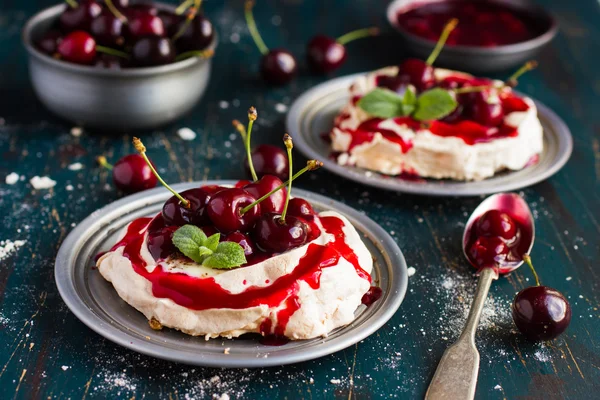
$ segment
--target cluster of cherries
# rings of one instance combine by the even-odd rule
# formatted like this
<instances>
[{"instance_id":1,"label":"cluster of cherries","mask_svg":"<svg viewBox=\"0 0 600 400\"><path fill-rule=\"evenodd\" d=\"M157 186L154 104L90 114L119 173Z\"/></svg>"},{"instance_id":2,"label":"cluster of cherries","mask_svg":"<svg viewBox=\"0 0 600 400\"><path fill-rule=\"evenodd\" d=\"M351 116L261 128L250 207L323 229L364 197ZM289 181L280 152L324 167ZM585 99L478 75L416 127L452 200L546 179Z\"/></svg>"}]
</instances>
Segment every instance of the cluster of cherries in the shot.
<instances>
[{"instance_id":1,"label":"cluster of cherries","mask_svg":"<svg viewBox=\"0 0 600 400\"><path fill-rule=\"evenodd\" d=\"M245 14L248 27L254 41L262 55L260 66L260 73L263 80L274 85L282 85L291 81L297 75L297 60L291 52L283 48L269 49L264 42L258 31L252 12L255 0L247 0L245 4ZM336 39L322 34L314 36L308 43L306 54L308 64L313 73L329 73L341 67L347 58L346 44L357 39L378 34L379 30L375 28L365 28L350 32Z\"/></svg>"},{"instance_id":2,"label":"cluster of cherries","mask_svg":"<svg viewBox=\"0 0 600 400\"><path fill-rule=\"evenodd\" d=\"M536 286L526 288L518 293L513 301L512 310L513 319L517 327L524 335L533 340L550 340L555 338L565 331L571 321L571 307L565 296L556 290L549 287L540 285L539 279L526 249L519 245L521 241L525 243L530 242L530 238L522 237L530 234L516 220L504 212L494 209L486 212L476 221L472 230L472 235L475 240L470 244L468 256L475 267L482 268L498 267L501 273L504 266L510 264L516 265L521 259L532 269L536 282Z\"/></svg>"},{"instance_id":3,"label":"cluster of cherries","mask_svg":"<svg viewBox=\"0 0 600 400\"><path fill-rule=\"evenodd\" d=\"M506 87L516 86L517 78L527 71L535 68L537 64L533 60L527 63L510 77L504 84L495 85L490 80L481 78L473 79L467 79L459 77L450 77L438 82L436 79L433 64L443 48L450 34L458 23L458 19L452 19L446 25L434 49L426 61L418 59L407 59L400 65L396 76L383 76L378 79L377 85L390 90L399 94L404 94L409 85L415 88L418 93L437 87L447 90L454 96L458 104L454 111L442 119L443 122L454 123L464 119L470 120L487 127L498 127L504 122L505 112L501 97L501 91Z\"/></svg>"},{"instance_id":4,"label":"cluster of cherries","mask_svg":"<svg viewBox=\"0 0 600 400\"><path fill-rule=\"evenodd\" d=\"M145 154L146 148L139 139L134 138L134 145L145 165L144 169L138 161L130 162L129 167L151 172L155 178L159 180L174 195L163 204L161 218L150 225L148 236L148 248L155 259L163 259L176 252L172 239L173 232L182 225L191 224L198 226L208 235L220 232L222 241L236 242L242 246L249 264L253 264L276 254L298 247L319 236L321 231L315 221L316 214L311 205L305 199L290 197L292 181L307 171L318 169L323 164L315 160L309 160L303 169L292 175L292 138L286 134L284 138L289 164L288 181L284 182L276 176L267 174L258 179L251 156L248 163L254 181L240 181L234 187L206 186L189 189L179 193L175 191L161 179L153 165ZM253 123L258 115L253 106L249 111L249 124L244 136L246 150L250 154L250 137Z\"/></svg>"},{"instance_id":5,"label":"cluster of cherries","mask_svg":"<svg viewBox=\"0 0 600 400\"><path fill-rule=\"evenodd\" d=\"M209 47L213 40L214 32L211 22L199 12L200 0L185 0L174 12L159 7L151 3L138 3L129 5L129 0L66 0L67 7L58 19L58 25L47 32L36 44L39 50L55 58L74 63L113 69L156 66L175 62L193 56L208 57L213 54Z\"/></svg>"}]
</instances>

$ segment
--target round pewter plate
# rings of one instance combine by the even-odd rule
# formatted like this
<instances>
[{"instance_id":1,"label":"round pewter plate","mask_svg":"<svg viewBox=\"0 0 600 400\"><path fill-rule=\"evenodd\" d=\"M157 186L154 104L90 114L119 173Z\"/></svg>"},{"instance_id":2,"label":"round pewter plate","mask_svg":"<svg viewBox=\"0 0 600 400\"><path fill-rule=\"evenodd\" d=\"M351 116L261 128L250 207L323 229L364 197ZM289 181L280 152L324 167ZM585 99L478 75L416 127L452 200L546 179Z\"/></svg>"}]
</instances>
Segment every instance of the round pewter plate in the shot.
<instances>
[{"instance_id":1,"label":"round pewter plate","mask_svg":"<svg viewBox=\"0 0 600 400\"><path fill-rule=\"evenodd\" d=\"M109 340L140 353L167 360L202 366L219 367L264 367L294 363L313 359L339 351L356 343L373 333L388 321L398 309L405 295L407 287L407 267L402 253L390 235L372 220L355 210L329 198L311 192L295 189L295 195L308 199L317 211L334 210L347 217L361 235L364 242L374 258L373 284L380 287L383 293L380 299L368 308L362 305L356 310L356 318L350 325L334 330L327 338L293 341L281 346L268 346L260 344L257 335L248 335L233 339L211 339L207 341L202 337L193 337L172 329L152 330L143 314L131 307L118 296L111 283L105 281L97 270L93 268L95 255L111 248L129 222L137 218L156 215L171 194L163 188L157 188L123 198L96 211L79 224L66 238L57 255L55 266L55 280L61 296L72 312L86 325ZM234 181L206 181L174 185L175 190L181 191L189 188L212 184L233 185ZM224 354L227 347L229 354Z\"/></svg>"},{"instance_id":2,"label":"round pewter plate","mask_svg":"<svg viewBox=\"0 0 600 400\"><path fill-rule=\"evenodd\" d=\"M510 171L499 173L492 177L481 181L461 181L426 179L402 179L355 167L338 165L330 156L331 146L323 140L322 135L331 131L335 117L349 100L349 87L355 79L366 73L360 73L330 80L307 91L295 101L289 111L286 122L288 131L294 139L294 144L306 157L323 161L325 168L336 174L369 186L406 193L441 196L470 196L517 190L547 179L563 167L571 155L573 144L571 133L565 123L549 108L537 101L535 102L544 132L544 148L538 162L519 171Z\"/></svg>"}]
</instances>

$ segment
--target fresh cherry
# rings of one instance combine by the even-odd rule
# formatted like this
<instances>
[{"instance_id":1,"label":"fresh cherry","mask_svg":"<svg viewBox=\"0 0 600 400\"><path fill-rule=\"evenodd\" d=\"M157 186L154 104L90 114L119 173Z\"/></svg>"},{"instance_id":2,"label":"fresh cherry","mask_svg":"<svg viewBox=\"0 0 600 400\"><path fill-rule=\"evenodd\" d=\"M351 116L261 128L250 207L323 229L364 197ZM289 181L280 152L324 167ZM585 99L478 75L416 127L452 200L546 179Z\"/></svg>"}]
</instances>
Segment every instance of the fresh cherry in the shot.
<instances>
[{"instance_id":1,"label":"fresh cherry","mask_svg":"<svg viewBox=\"0 0 600 400\"><path fill-rule=\"evenodd\" d=\"M316 214L312 206L309 202L304 199L300 198L293 198L289 200L288 211L288 215L299 217L306 220L312 220Z\"/></svg>"},{"instance_id":2,"label":"fresh cherry","mask_svg":"<svg viewBox=\"0 0 600 400\"><path fill-rule=\"evenodd\" d=\"M260 214L260 206L256 205L243 212L244 208L254 203L257 199L249 193L242 189L236 188L229 188L213 195L207 206L208 215L216 228L221 232L226 233L238 230L244 231L250 228L258 218Z\"/></svg>"},{"instance_id":3,"label":"fresh cherry","mask_svg":"<svg viewBox=\"0 0 600 400\"><path fill-rule=\"evenodd\" d=\"M327 73L336 70L345 62L347 55L345 45L349 42L356 39L376 34L378 30L374 28L367 28L348 33L337 39L332 38L324 35L315 35L309 42L307 48L307 59L309 66L313 72L320 73Z\"/></svg>"},{"instance_id":4,"label":"fresh cherry","mask_svg":"<svg viewBox=\"0 0 600 400\"><path fill-rule=\"evenodd\" d=\"M79 64L90 64L94 61L96 54L96 43L93 37L89 33L82 31L74 31L65 36L62 41L58 45L58 53L63 60Z\"/></svg>"},{"instance_id":5,"label":"fresh cherry","mask_svg":"<svg viewBox=\"0 0 600 400\"><path fill-rule=\"evenodd\" d=\"M202 15L196 15L186 26L185 28L186 20L180 22L176 30L184 29L179 37L175 41L176 47L180 53L197 50L204 50L211 44L214 38L214 28L210 21Z\"/></svg>"},{"instance_id":6,"label":"fresh cherry","mask_svg":"<svg viewBox=\"0 0 600 400\"><path fill-rule=\"evenodd\" d=\"M157 15L161 18L164 27L169 37L173 37L177 32L179 25L183 18L171 12L164 10L159 10Z\"/></svg>"},{"instance_id":7,"label":"fresh cherry","mask_svg":"<svg viewBox=\"0 0 600 400\"><path fill-rule=\"evenodd\" d=\"M119 47L124 44L123 30L123 21L110 12L104 11L101 15L92 20L90 27L90 32L99 44L107 46L114 46Z\"/></svg>"},{"instance_id":8,"label":"fresh cherry","mask_svg":"<svg viewBox=\"0 0 600 400\"><path fill-rule=\"evenodd\" d=\"M42 36L42 37L36 44L37 48L44 53L53 57L57 52L59 42L62 40L62 36L60 32L56 30L51 30Z\"/></svg>"},{"instance_id":9,"label":"fresh cherry","mask_svg":"<svg viewBox=\"0 0 600 400\"><path fill-rule=\"evenodd\" d=\"M175 51L171 40L167 38L155 37L143 37L135 42L132 49L132 59L135 65L142 67L162 65L172 63L175 59Z\"/></svg>"},{"instance_id":10,"label":"fresh cherry","mask_svg":"<svg viewBox=\"0 0 600 400\"><path fill-rule=\"evenodd\" d=\"M224 190L228 189L228 188L223 186L217 185L206 185L201 187L204 191L212 195Z\"/></svg>"},{"instance_id":11,"label":"fresh cherry","mask_svg":"<svg viewBox=\"0 0 600 400\"><path fill-rule=\"evenodd\" d=\"M285 152L280 148L276 146L267 144L263 144L256 147L252 150L251 157L257 176L273 175L283 180L287 179L289 172L289 164ZM245 164L247 170L249 171L248 159Z\"/></svg>"},{"instance_id":12,"label":"fresh cherry","mask_svg":"<svg viewBox=\"0 0 600 400\"><path fill-rule=\"evenodd\" d=\"M122 191L128 193L136 192L156 187L157 179L143 157L137 154L132 154L123 157L113 166L107 163L105 156L98 157L98 162L103 166L112 170L113 181L116 187Z\"/></svg>"},{"instance_id":13,"label":"fresh cherry","mask_svg":"<svg viewBox=\"0 0 600 400\"><path fill-rule=\"evenodd\" d=\"M128 8L129 4L129 0L111 0L112 4L118 9L120 10L124 10ZM107 2L108 1L102 1L106 6Z\"/></svg>"},{"instance_id":14,"label":"fresh cherry","mask_svg":"<svg viewBox=\"0 0 600 400\"><path fill-rule=\"evenodd\" d=\"M90 29L90 25L93 20L101 14L102 8L100 4L93 0L81 0L76 7L67 6L66 10L59 16L59 23L61 30L65 33L67 33L78 30L82 30L86 31Z\"/></svg>"},{"instance_id":15,"label":"fresh cherry","mask_svg":"<svg viewBox=\"0 0 600 400\"><path fill-rule=\"evenodd\" d=\"M148 244L147 246L150 253L155 260L164 260L172 254L176 253L177 249L172 241L173 234L180 226L167 226L155 231L149 231L147 240Z\"/></svg>"},{"instance_id":16,"label":"fresh cherry","mask_svg":"<svg viewBox=\"0 0 600 400\"><path fill-rule=\"evenodd\" d=\"M244 190L249 193L257 199L258 199L266 195L273 190L283 184L282 180L272 175L265 175L257 181L244 186ZM283 188L272 194L260 203L260 209L262 213L272 212L281 213L285 205L287 190Z\"/></svg>"},{"instance_id":17,"label":"fresh cherry","mask_svg":"<svg viewBox=\"0 0 600 400\"><path fill-rule=\"evenodd\" d=\"M155 16L159 14L159 10L151 4L139 3L137 4L133 4L127 7L125 11L129 19L136 16L136 15L143 14L155 15Z\"/></svg>"},{"instance_id":18,"label":"fresh cherry","mask_svg":"<svg viewBox=\"0 0 600 400\"><path fill-rule=\"evenodd\" d=\"M493 127L498 126L504 121L504 111L496 90L492 89L474 93L474 99L470 105L469 114L471 119L480 124L485 126L489 126Z\"/></svg>"},{"instance_id":19,"label":"fresh cherry","mask_svg":"<svg viewBox=\"0 0 600 400\"><path fill-rule=\"evenodd\" d=\"M127 26L127 31L129 38L134 39L151 36L156 37L164 37L166 32L164 26L162 19L158 16L145 12L134 13L129 19Z\"/></svg>"},{"instance_id":20,"label":"fresh cherry","mask_svg":"<svg viewBox=\"0 0 600 400\"><path fill-rule=\"evenodd\" d=\"M245 255L247 258L251 256L256 252L256 248L254 243L249 236L239 231L235 231L225 235L222 239L222 241L234 242L240 244L244 250Z\"/></svg>"},{"instance_id":21,"label":"fresh cherry","mask_svg":"<svg viewBox=\"0 0 600 400\"><path fill-rule=\"evenodd\" d=\"M408 59L400 65L397 77L400 82L410 83L418 89L416 90L423 91L429 89L435 84L434 70L432 66L421 60L417 59Z\"/></svg>"},{"instance_id":22,"label":"fresh cherry","mask_svg":"<svg viewBox=\"0 0 600 400\"><path fill-rule=\"evenodd\" d=\"M210 194L201 188L192 188L178 194L190 203L185 206L177 196L173 196L164 203L162 211L162 215L166 225L171 225L182 226L186 224L191 224L199 226L205 225L210 223L208 216L206 207L211 198Z\"/></svg>"},{"instance_id":23,"label":"fresh cherry","mask_svg":"<svg viewBox=\"0 0 600 400\"><path fill-rule=\"evenodd\" d=\"M308 229L306 224L299 218L287 215L284 219L279 213L266 213L261 216L256 223L253 229L253 236L257 244L262 250L270 252L281 253L300 246L306 243L308 235Z\"/></svg>"},{"instance_id":24,"label":"fresh cherry","mask_svg":"<svg viewBox=\"0 0 600 400\"><path fill-rule=\"evenodd\" d=\"M504 264L509 253L509 249L504 240L497 236L487 237L489 236L481 236L472 244L469 250L469 255L471 260L479 269L487 267L495 267Z\"/></svg>"},{"instance_id":25,"label":"fresh cherry","mask_svg":"<svg viewBox=\"0 0 600 400\"><path fill-rule=\"evenodd\" d=\"M476 223L476 230L479 236L499 236L507 240L511 240L514 239L517 233L517 227L513 219L507 214L498 210L494 209L488 211L479 217Z\"/></svg>"},{"instance_id":26,"label":"fresh cherry","mask_svg":"<svg viewBox=\"0 0 600 400\"><path fill-rule=\"evenodd\" d=\"M512 309L512 313L513 319L518 329L531 340L537 341L550 340L555 338L565 331L569 324L572 316L571 307L568 301L563 294L556 290L548 287L540 285L539 279L532 264L531 259L529 255L525 255L523 259L530 268L535 278L536 286L525 288L517 294L513 302Z\"/></svg>"}]
</instances>

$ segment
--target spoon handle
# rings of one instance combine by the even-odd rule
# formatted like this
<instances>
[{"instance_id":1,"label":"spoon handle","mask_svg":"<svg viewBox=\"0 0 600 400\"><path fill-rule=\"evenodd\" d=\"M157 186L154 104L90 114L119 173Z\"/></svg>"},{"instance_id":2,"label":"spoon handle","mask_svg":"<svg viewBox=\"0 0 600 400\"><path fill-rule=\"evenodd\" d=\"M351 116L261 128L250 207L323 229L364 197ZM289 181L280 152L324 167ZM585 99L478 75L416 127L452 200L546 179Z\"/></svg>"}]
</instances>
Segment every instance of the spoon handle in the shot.
<instances>
[{"instance_id":1,"label":"spoon handle","mask_svg":"<svg viewBox=\"0 0 600 400\"><path fill-rule=\"evenodd\" d=\"M481 272L476 291L465 326L458 340L445 351L433 377L425 396L425 400L439 400L443 399L454 400L470 400L474 398L477 381L479 365L479 354L475 345L475 335L486 298L493 280L498 278L497 273L491 268L486 268Z\"/></svg>"}]
</instances>

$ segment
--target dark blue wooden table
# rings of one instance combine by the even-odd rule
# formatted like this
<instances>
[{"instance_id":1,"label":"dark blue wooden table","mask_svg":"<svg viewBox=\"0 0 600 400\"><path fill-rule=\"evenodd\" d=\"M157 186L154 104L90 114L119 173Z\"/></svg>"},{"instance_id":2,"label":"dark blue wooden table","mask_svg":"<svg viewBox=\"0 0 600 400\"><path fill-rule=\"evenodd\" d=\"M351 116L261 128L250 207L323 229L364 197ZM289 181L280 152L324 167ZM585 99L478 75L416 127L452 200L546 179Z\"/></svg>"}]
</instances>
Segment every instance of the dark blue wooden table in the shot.
<instances>
[{"instance_id":1,"label":"dark blue wooden table","mask_svg":"<svg viewBox=\"0 0 600 400\"><path fill-rule=\"evenodd\" d=\"M91 331L72 315L58 296L52 268L59 245L73 227L93 211L119 197L106 172L96 167L93 159L101 153L113 161L132 151L130 134L101 134L85 131L81 137L70 135L71 124L55 118L36 100L28 80L25 52L19 36L25 20L37 10L52 4L52 0L25 1L2 0L0 14L0 239L23 244L9 254L1 255L10 244L0 245L0 398L161 398L170 399L209 398L296 399L342 398L346 399L421 398L444 350L457 337L474 291L475 278L463 259L459 243L464 221L481 198L429 198L389 193L361 186L321 171L299 181L299 187L330 195L368 214L390 232L404 252L409 266L415 269L405 301L393 319L376 334L353 347L318 360L279 368L236 370L197 368L153 359L119 347ZM533 255L543 282L566 293L574 309L570 330L556 341L537 345L526 341L516 332L508 309L515 292L533 283L529 270L521 269L493 285L478 335L482 363L477 398L576 399L600 397L599 279L600 189L600 129L599 96L600 12L597 0L561 1L549 0L540 2L557 15L562 31L540 58L540 69L523 77L520 89L550 106L566 121L574 134L575 152L566 167L553 178L521 192L536 214L537 240ZM259 54L245 29L241 1L208 1L204 8L221 34L208 93L191 114L163 129L140 133L153 159L169 182L241 177L243 149L230 124L232 118L244 119L247 107L254 104L261 114L255 136L257 142L280 141L285 109L301 92L328 78L308 75L303 63L299 78L286 88L267 88L256 77ZM265 0L258 3L255 14L268 46L287 46L299 56L312 33L322 32L336 36L359 27L385 24L386 1ZM368 70L398 62L406 56L396 36L391 34L350 44L348 61L337 75ZM28 182L35 175L52 177L57 183L51 190L34 190ZM185 142L175 134L179 127L189 127L199 134L193 142ZM13 185L4 184L5 175L15 172L24 178ZM67 166L81 162L83 169L73 171Z\"/></svg>"}]
</instances>

